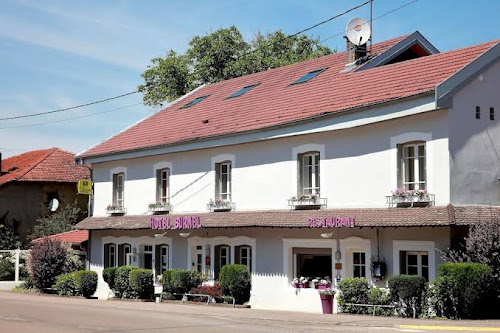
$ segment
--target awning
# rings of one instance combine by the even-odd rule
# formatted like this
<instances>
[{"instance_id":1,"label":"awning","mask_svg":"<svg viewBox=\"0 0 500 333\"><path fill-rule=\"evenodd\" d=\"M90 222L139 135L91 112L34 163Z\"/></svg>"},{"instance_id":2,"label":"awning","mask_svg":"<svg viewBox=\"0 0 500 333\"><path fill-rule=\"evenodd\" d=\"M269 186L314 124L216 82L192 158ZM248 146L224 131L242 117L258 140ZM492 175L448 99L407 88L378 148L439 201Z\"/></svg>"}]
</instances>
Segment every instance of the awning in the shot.
<instances>
[{"instance_id":1,"label":"awning","mask_svg":"<svg viewBox=\"0 0 500 333\"><path fill-rule=\"evenodd\" d=\"M310 220L314 218L317 222L322 220L348 217L354 219L354 227L431 227L457 225L469 225L484 221L488 221L494 218L500 218L500 206L455 206L450 204L446 206L437 206L413 208L375 208L329 209L296 211L286 210L258 211L215 212L205 213L191 213L160 215L135 215L92 217L86 218L75 226L76 229L91 230L127 230L150 229L150 221L152 217L159 218L169 218L174 221L176 218L195 217L199 218L202 228L310 228Z\"/></svg>"}]
</instances>

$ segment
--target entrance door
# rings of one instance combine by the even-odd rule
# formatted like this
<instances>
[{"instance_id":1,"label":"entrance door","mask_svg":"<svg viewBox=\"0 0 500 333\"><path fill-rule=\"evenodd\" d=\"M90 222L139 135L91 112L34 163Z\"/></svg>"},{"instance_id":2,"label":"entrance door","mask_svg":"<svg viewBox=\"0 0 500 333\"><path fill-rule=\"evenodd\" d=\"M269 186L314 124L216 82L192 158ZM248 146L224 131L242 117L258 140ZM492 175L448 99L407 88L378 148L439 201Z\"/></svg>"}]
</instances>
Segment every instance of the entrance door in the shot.
<instances>
[{"instance_id":1,"label":"entrance door","mask_svg":"<svg viewBox=\"0 0 500 333\"><path fill-rule=\"evenodd\" d=\"M143 268L148 269L152 269L153 267L153 246L151 245L144 245L144 251L143 256L144 260L143 261Z\"/></svg>"}]
</instances>

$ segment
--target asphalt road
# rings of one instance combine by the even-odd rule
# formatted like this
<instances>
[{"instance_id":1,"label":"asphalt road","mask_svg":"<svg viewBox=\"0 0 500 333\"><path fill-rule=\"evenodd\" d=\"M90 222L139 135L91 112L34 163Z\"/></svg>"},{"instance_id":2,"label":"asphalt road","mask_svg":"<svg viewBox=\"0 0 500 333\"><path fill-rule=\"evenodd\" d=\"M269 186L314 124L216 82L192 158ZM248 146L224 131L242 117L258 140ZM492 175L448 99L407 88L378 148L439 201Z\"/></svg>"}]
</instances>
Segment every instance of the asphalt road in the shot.
<instances>
[{"instance_id":1,"label":"asphalt road","mask_svg":"<svg viewBox=\"0 0 500 333\"><path fill-rule=\"evenodd\" d=\"M199 305L162 304L136 302L88 300L84 299L4 292L0 292L0 333L32 332L36 333L111 332L247 332L419 332L425 331L399 327L404 324L422 324L422 321L407 320L407 319L344 315L322 315L275 311L264 311L248 309L238 309ZM448 322L448 325L466 324L477 326L500 326L500 322L488 322ZM443 325L442 321L423 321L427 325L439 324ZM435 332L446 332L442 328ZM434 332L430 328L424 332Z\"/></svg>"}]
</instances>

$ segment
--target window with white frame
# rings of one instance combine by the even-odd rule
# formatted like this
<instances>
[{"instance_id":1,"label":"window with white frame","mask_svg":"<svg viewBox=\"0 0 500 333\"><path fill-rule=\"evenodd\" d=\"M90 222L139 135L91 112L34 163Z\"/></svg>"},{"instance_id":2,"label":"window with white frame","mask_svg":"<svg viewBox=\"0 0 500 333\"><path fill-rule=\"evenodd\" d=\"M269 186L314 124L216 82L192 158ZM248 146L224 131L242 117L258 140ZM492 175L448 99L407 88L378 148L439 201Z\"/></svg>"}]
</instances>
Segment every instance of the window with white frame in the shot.
<instances>
[{"instance_id":1,"label":"window with white frame","mask_svg":"<svg viewBox=\"0 0 500 333\"><path fill-rule=\"evenodd\" d=\"M294 277L308 277L310 278L332 276L332 252L331 248L293 248L292 252L293 254Z\"/></svg>"},{"instance_id":2,"label":"window with white frame","mask_svg":"<svg viewBox=\"0 0 500 333\"><path fill-rule=\"evenodd\" d=\"M220 271L222 267L231 263L231 259L230 256L231 254L229 245L218 245L214 247L215 257L215 279L217 279L219 275Z\"/></svg>"},{"instance_id":3,"label":"window with white frame","mask_svg":"<svg viewBox=\"0 0 500 333\"><path fill-rule=\"evenodd\" d=\"M353 272L353 277L358 278L366 278L366 257L365 252L354 252L352 253Z\"/></svg>"},{"instance_id":4,"label":"window with white frame","mask_svg":"<svg viewBox=\"0 0 500 333\"><path fill-rule=\"evenodd\" d=\"M125 179L124 173L116 173L118 174L113 174L113 205L120 207L124 207L124 177Z\"/></svg>"},{"instance_id":5,"label":"window with white frame","mask_svg":"<svg viewBox=\"0 0 500 333\"><path fill-rule=\"evenodd\" d=\"M409 190L426 189L427 187L426 178L426 149L425 142L414 142L400 145L399 151L400 157L400 168L399 185L404 187Z\"/></svg>"},{"instance_id":6,"label":"window with white frame","mask_svg":"<svg viewBox=\"0 0 500 333\"><path fill-rule=\"evenodd\" d=\"M319 195L320 193L320 152L308 152L299 155L299 196Z\"/></svg>"},{"instance_id":7,"label":"window with white frame","mask_svg":"<svg viewBox=\"0 0 500 333\"><path fill-rule=\"evenodd\" d=\"M225 162L217 163L216 166L216 192L215 194L216 198L225 201L231 201L231 164L230 160Z\"/></svg>"},{"instance_id":8,"label":"window with white frame","mask_svg":"<svg viewBox=\"0 0 500 333\"><path fill-rule=\"evenodd\" d=\"M163 169L157 170L157 202L166 203L170 202L169 201L169 181L170 171L167 167Z\"/></svg>"},{"instance_id":9,"label":"window with white frame","mask_svg":"<svg viewBox=\"0 0 500 333\"><path fill-rule=\"evenodd\" d=\"M118 247L118 266L123 266L127 265L127 255L131 253L131 245L126 243L122 244L119 244Z\"/></svg>"},{"instance_id":10,"label":"window with white frame","mask_svg":"<svg viewBox=\"0 0 500 333\"><path fill-rule=\"evenodd\" d=\"M168 244L159 244L161 245L156 245L155 250L155 274L159 275L164 273L163 272L169 269L169 248Z\"/></svg>"},{"instance_id":11,"label":"window with white frame","mask_svg":"<svg viewBox=\"0 0 500 333\"><path fill-rule=\"evenodd\" d=\"M143 266L142 268L148 269L152 269L153 267L153 246L151 245L144 245L143 248Z\"/></svg>"},{"instance_id":12,"label":"window with white frame","mask_svg":"<svg viewBox=\"0 0 500 333\"><path fill-rule=\"evenodd\" d=\"M424 277L429 282L429 260L427 251L400 251L400 273L410 275L418 275Z\"/></svg>"},{"instance_id":13,"label":"window with white frame","mask_svg":"<svg viewBox=\"0 0 500 333\"><path fill-rule=\"evenodd\" d=\"M243 245L241 246L236 246L235 249L235 263L238 264L246 265L251 273L252 259L252 250L251 246L247 245Z\"/></svg>"},{"instance_id":14,"label":"window with white frame","mask_svg":"<svg viewBox=\"0 0 500 333\"><path fill-rule=\"evenodd\" d=\"M112 243L106 243L108 244L104 244L104 268L112 267L116 267L116 257L117 259L116 252L116 244Z\"/></svg>"}]
</instances>

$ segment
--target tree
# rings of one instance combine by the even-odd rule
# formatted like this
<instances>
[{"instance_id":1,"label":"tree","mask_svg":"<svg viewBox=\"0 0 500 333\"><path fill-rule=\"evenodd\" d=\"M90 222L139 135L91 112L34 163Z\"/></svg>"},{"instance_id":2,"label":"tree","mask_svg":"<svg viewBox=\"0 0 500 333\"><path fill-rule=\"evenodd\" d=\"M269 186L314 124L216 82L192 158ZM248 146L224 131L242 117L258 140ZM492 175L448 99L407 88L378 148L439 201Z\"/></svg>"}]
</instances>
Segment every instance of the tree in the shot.
<instances>
[{"instance_id":1,"label":"tree","mask_svg":"<svg viewBox=\"0 0 500 333\"><path fill-rule=\"evenodd\" d=\"M440 251L443 260L453 262L463 262L480 263L488 265L492 270L492 274L500 287L500 218L495 218L490 221L483 221L470 227L469 234L465 239L465 245L458 249L448 249L444 251Z\"/></svg>"},{"instance_id":2,"label":"tree","mask_svg":"<svg viewBox=\"0 0 500 333\"><path fill-rule=\"evenodd\" d=\"M38 219L36 224L32 232L29 237L30 240L63 232L70 231L75 224L81 220L84 216L85 212L77 206L77 202L75 199L75 202L67 205L63 208L54 213L44 217Z\"/></svg>"},{"instance_id":3,"label":"tree","mask_svg":"<svg viewBox=\"0 0 500 333\"><path fill-rule=\"evenodd\" d=\"M8 216L8 211L4 215L0 216L0 250L10 250L18 248L21 246L21 243L18 236L17 229L19 223L17 220L9 221Z\"/></svg>"},{"instance_id":4,"label":"tree","mask_svg":"<svg viewBox=\"0 0 500 333\"><path fill-rule=\"evenodd\" d=\"M245 41L241 33L234 25L228 28L222 28L204 36L195 36L189 43L189 47L185 54L178 54L172 50L168 52L164 58L160 57L152 59L152 63L142 75L145 83L137 88L143 93L143 100L146 105L160 107L164 101L170 102L182 96L201 84L212 83L258 72L318 57L332 53L328 47L321 46L319 40L305 36L288 36L280 31L265 34L257 33L254 39L249 42Z\"/></svg>"},{"instance_id":5,"label":"tree","mask_svg":"<svg viewBox=\"0 0 500 333\"><path fill-rule=\"evenodd\" d=\"M67 259L67 248L57 239L45 238L35 243L30 252L28 259L28 267L31 278L35 287L41 291L44 289L49 288L55 283L56 277L64 272L65 263Z\"/></svg>"}]
</instances>

